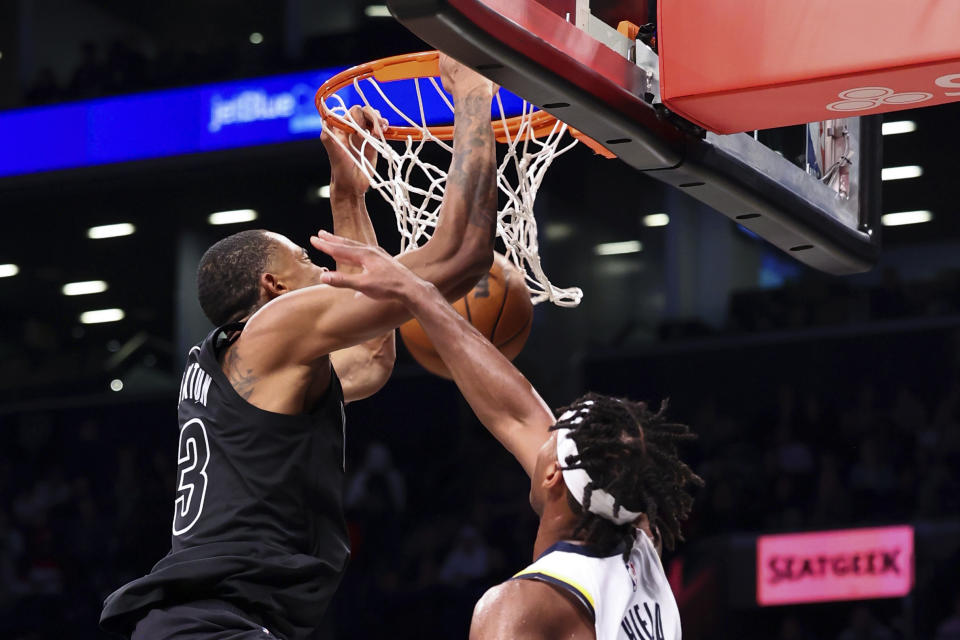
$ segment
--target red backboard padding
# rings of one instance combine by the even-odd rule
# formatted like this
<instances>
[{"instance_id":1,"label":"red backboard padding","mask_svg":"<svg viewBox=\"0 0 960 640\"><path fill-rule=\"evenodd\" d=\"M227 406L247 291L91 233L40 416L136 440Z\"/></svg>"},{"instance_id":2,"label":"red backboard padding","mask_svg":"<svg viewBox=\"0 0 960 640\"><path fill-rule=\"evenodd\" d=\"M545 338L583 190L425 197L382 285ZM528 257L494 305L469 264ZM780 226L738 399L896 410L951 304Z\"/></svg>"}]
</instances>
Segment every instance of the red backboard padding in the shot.
<instances>
[{"instance_id":1,"label":"red backboard padding","mask_svg":"<svg viewBox=\"0 0 960 640\"><path fill-rule=\"evenodd\" d=\"M861 116L960 100L960 3L937 0L912 0L907 6L898 0L806 0L800 3L775 0L658 0L658 29L662 100L672 111L716 133L730 133L851 116Z\"/></svg>"},{"instance_id":2,"label":"red backboard padding","mask_svg":"<svg viewBox=\"0 0 960 640\"><path fill-rule=\"evenodd\" d=\"M641 25L648 22L648 0L592 0L590 4L591 13L611 26L616 27L620 21L625 20ZM576 0L535 0L563 18L569 13L572 22L575 12Z\"/></svg>"}]
</instances>

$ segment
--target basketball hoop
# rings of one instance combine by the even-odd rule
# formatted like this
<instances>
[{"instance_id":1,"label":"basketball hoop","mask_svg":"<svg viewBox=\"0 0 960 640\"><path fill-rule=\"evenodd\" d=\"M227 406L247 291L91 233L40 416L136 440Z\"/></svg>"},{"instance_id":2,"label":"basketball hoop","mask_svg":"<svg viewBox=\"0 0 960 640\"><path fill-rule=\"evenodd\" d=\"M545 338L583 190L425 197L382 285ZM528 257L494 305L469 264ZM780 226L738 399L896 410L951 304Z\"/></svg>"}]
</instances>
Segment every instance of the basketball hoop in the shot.
<instances>
[{"instance_id":1,"label":"basketball hoop","mask_svg":"<svg viewBox=\"0 0 960 640\"><path fill-rule=\"evenodd\" d=\"M425 102L438 101L453 119L453 105L439 82L439 52L430 51L389 57L353 67L330 78L316 93L315 104L326 125L354 134L346 143L334 138L353 158L372 186L394 209L401 238L401 253L417 248L430 238L436 226L445 188L447 172L421 155L425 149L441 149L452 155L453 124L428 124ZM563 140L568 125L525 101L520 104L519 115L507 117L502 96L498 91L494 101L500 116L492 115L495 139L506 147L497 171L497 184L506 201L498 212L497 233L505 244L507 257L523 272L534 303L549 300L559 306L577 306L583 296L579 287L560 288L550 283L541 266L533 207L540 184L553 159L576 146L578 139ZM350 107L356 105L376 107L391 124L379 136L367 131L350 115ZM385 162L383 172L367 160L364 153L369 144ZM389 96L382 85L389 85Z\"/></svg>"}]
</instances>

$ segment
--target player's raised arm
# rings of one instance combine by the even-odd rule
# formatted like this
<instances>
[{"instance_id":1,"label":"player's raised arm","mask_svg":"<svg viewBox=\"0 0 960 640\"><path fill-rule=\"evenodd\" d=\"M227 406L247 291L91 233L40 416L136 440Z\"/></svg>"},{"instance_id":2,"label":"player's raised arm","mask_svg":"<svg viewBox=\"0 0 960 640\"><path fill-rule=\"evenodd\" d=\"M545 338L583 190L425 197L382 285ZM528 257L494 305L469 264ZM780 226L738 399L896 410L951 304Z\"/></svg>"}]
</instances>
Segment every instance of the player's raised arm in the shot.
<instances>
[{"instance_id":1,"label":"player's raised arm","mask_svg":"<svg viewBox=\"0 0 960 640\"><path fill-rule=\"evenodd\" d=\"M363 267L359 273L328 272L322 275L323 281L337 287L346 287L361 292L371 300L396 300L403 304L418 320L447 366L460 390L481 422L518 460L529 476L533 474L538 451L549 436L548 430L554 423L553 414L537 392L509 360L450 306L435 286L418 277L381 249L321 232L315 246L337 259Z\"/></svg>"},{"instance_id":2,"label":"player's raised arm","mask_svg":"<svg viewBox=\"0 0 960 640\"><path fill-rule=\"evenodd\" d=\"M436 231L424 246L403 255L399 260L422 278L432 283L450 300L464 296L488 270L492 262L497 213L495 143L490 117L490 106L495 87L490 81L447 57L440 56L441 77L445 87L453 95L455 110L454 150ZM277 345L281 360L263 361L257 365L266 370L292 362L308 363L334 351L375 338L405 321L410 314L399 301L375 300L323 287L307 287L290 292L278 300L280 291L274 292L268 283L263 283L272 300L252 317L244 333L247 338L265 337Z\"/></svg>"},{"instance_id":3,"label":"player's raised arm","mask_svg":"<svg viewBox=\"0 0 960 640\"><path fill-rule=\"evenodd\" d=\"M369 244L378 244L375 231L367 210L365 197L370 185L369 180L359 168L348 150L359 147L358 141L349 139L357 136L333 127L324 128L321 138L329 158L331 167L330 201L334 233L349 238ZM395 362L395 332L392 328L385 333L364 342L330 354L333 366L341 381L345 403L369 397L378 391L388 380ZM353 120L376 135L389 123L373 108L356 106L351 109ZM373 146L367 145L364 149L367 162L374 166L377 161L377 152ZM349 272L358 268L348 264L338 264L336 269Z\"/></svg>"}]
</instances>

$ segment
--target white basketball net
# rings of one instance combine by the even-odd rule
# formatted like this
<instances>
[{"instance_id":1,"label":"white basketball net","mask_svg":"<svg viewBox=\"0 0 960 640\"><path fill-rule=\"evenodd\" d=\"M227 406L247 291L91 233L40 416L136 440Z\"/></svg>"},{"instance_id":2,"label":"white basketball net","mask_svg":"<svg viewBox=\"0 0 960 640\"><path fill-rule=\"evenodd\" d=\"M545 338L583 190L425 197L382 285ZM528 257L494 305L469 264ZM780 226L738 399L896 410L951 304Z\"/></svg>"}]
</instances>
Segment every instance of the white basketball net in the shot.
<instances>
[{"instance_id":1,"label":"white basketball net","mask_svg":"<svg viewBox=\"0 0 960 640\"><path fill-rule=\"evenodd\" d=\"M436 78L415 78L406 81L416 83L419 112L413 119L394 105L374 78L363 79L405 123L422 131L422 140L390 141L370 133L353 119L343 98L335 93L328 97L326 105L332 115L348 125L362 140L358 149L351 140L352 156L373 187L394 209L401 238L401 253L417 248L430 238L436 226L446 183L447 171L419 157L422 150L431 142L452 156L453 144L433 136L427 127L421 91L421 80L426 80L440 95L452 114L454 108ZM523 123L515 135L507 134L506 150L497 172L498 187L506 197L506 205L498 211L497 234L503 241L509 258L524 274L534 304L547 300L564 307L578 306L583 293L578 287L560 288L553 285L543 271L538 250L537 229L533 209L539 186L553 159L577 145L576 138L560 146L568 126L557 120L547 136L535 138L529 123L535 108L523 101ZM365 159L366 145L374 147L382 160L382 171ZM355 78L352 85L364 106L370 106L359 80ZM501 120L506 120L503 105L498 92L496 98ZM347 145L334 137L345 150ZM389 114L382 115L393 122Z\"/></svg>"}]
</instances>

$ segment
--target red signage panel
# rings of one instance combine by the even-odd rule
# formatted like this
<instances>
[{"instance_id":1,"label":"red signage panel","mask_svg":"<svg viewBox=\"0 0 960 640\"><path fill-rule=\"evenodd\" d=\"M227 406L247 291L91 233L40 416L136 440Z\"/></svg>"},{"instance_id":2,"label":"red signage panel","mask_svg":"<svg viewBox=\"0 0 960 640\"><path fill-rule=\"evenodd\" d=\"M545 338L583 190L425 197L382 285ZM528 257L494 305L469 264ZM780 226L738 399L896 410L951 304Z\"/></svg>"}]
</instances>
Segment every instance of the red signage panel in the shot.
<instances>
[{"instance_id":1,"label":"red signage panel","mask_svg":"<svg viewBox=\"0 0 960 640\"><path fill-rule=\"evenodd\" d=\"M960 100L960 3L937 0L912 0L907 12L899 0L806 0L800 3L777 0L685 0L673 3L660 0L658 18L661 94L665 105L676 113L716 133L730 133L929 106Z\"/></svg>"},{"instance_id":2,"label":"red signage panel","mask_svg":"<svg viewBox=\"0 0 960 640\"><path fill-rule=\"evenodd\" d=\"M900 597L910 592L913 584L914 535L911 525L818 532L760 536L757 541L757 603L763 606L818 602Z\"/></svg>"}]
</instances>

